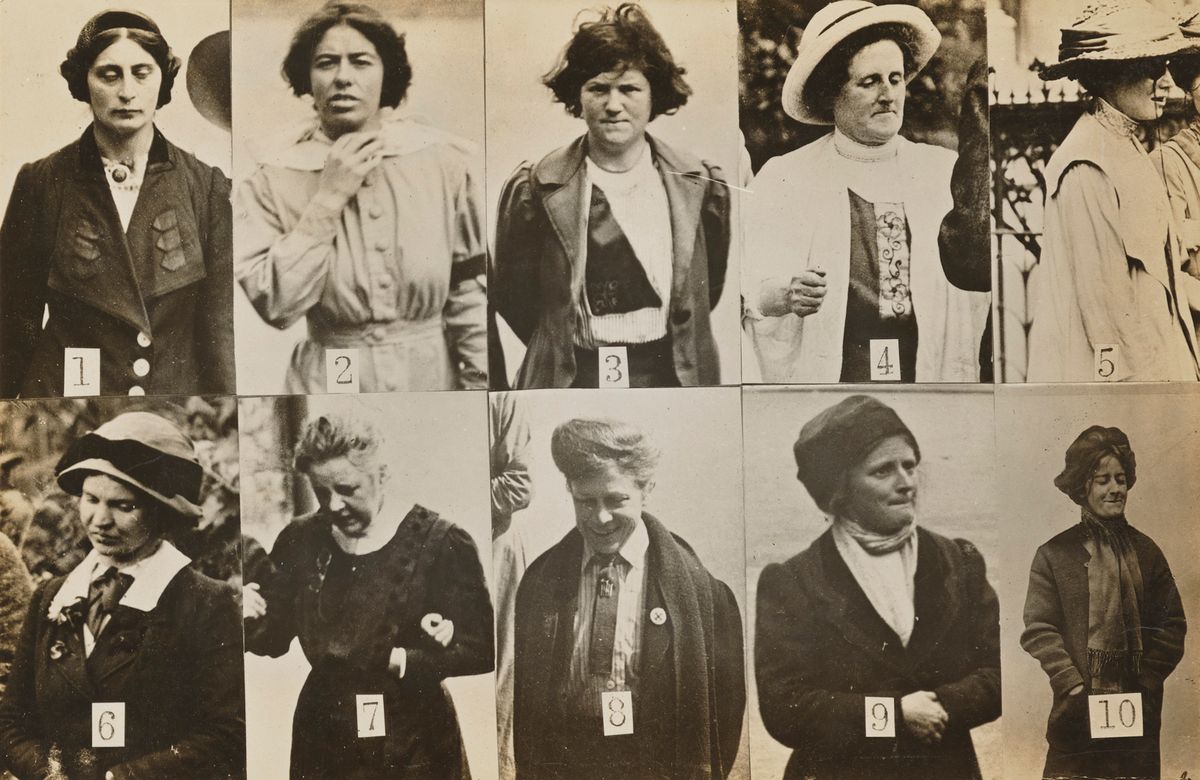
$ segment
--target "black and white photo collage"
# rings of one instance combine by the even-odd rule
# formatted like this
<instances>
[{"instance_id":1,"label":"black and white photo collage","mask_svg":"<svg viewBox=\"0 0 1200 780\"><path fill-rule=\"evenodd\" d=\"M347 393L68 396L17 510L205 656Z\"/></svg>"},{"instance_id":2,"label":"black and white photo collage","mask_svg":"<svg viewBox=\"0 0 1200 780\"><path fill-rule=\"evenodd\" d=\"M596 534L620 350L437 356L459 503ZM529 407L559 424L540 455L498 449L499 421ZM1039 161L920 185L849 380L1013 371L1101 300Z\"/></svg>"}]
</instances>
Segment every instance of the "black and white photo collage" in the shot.
<instances>
[{"instance_id":1,"label":"black and white photo collage","mask_svg":"<svg viewBox=\"0 0 1200 780\"><path fill-rule=\"evenodd\" d=\"M1200 616L1200 0L121 0L3 0L0 20L0 780L1186 780L1200 777L1200 632L1187 627Z\"/></svg>"}]
</instances>

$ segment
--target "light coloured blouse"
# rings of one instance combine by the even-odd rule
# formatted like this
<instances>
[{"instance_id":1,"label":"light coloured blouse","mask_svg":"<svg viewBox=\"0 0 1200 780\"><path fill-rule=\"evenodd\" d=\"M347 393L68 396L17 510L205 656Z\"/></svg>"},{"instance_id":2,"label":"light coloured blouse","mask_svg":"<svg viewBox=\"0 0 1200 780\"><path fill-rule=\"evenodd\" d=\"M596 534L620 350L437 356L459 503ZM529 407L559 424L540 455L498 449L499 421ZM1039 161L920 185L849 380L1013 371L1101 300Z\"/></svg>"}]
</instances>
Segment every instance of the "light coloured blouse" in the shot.
<instances>
[{"instance_id":1,"label":"light coloured blouse","mask_svg":"<svg viewBox=\"0 0 1200 780\"><path fill-rule=\"evenodd\" d=\"M356 348L359 352L360 389L364 392L408 390L486 389L486 300L482 201L472 145L443 131L388 115L383 124L384 160L366 177L358 193L338 214L314 200L331 142L314 124L261 160L258 168L235 192L235 274L257 312L267 323L282 330L306 316L309 337L295 346L285 382L286 393L320 393L326 390L326 348Z\"/></svg>"}]
</instances>

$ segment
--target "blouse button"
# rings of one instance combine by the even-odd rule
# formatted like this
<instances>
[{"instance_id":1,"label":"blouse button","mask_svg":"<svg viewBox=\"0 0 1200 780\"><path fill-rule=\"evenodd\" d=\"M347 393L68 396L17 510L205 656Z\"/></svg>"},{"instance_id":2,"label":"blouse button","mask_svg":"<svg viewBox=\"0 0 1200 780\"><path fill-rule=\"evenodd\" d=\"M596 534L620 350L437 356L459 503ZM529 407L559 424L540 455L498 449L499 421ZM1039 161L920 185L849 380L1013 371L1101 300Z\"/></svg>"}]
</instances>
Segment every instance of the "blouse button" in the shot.
<instances>
[{"instance_id":1,"label":"blouse button","mask_svg":"<svg viewBox=\"0 0 1200 780\"><path fill-rule=\"evenodd\" d=\"M374 205L370 207L368 212L370 217L373 219L379 219L382 215L382 209L378 205Z\"/></svg>"},{"instance_id":2,"label":"blouse button","mask_svg":"<svg viewBox=\"0 0 1200 780\"><path fill-rule=\"evenodd\" d=\"M145 390L139 385L134 385L129 388L128 393L129 396L145 396Z\"/></svg>"},{"instance_id":3,"label":"blouse button","mask_svg":"<svg viewBox=\"0 0 1200 780\"><path fill-rule=\"evenodd\" d=\"M384 252L390 247L387 242L383 240L378 240L375 245L375 248L377 251Z\"/></svg>"},{"instance_id":4,"label":"blouse button","mask_svg":"<svg viewBox=\"0 0 1200 780\"><path fill-rule=\"evenodd\" d=\"M376 326L370 330L369 335L375 342L382 342L385 335L384 327L380 326Z\"/></svg>"},{"instance_id":5,"label":"blouse button","mask_svg":"<svg viewBox=\"0 0 1200 780\"><path fill-rule=\"evenodd\" d=\"M370 172L363 178L363 186L367 187L371 187L375 182L375 176L374 172Z\"/></svg>"},{"instance_id":6,"label":"blouse button","mask_svg":"<svg viewBox=\"0 0 1200 780\"><path fill-rule=\"evenodd\" d=\"M380 278L379 283L380 288L384 290L389 290L392 286L392 280L390 276L385 276Z\"/></svg>"},{"instance_id":7,"label":"blouse button","mask_svg":"<svg viewBox=\"0 0 1200 780\"><path fill-rule=\"evenodd\" d=\"M142 357L133 362L133 372L139 377L145 377L150 371L150 365L148 361Z\"/></svg>"},{"instance_id":8,"label":"blouse button","mask_svg":"<svg viewBox=\"0 0 1200 780\"><path fill-rule=\"evenodd\" d=\"M147 348L151 346L152 341L149 335L143 331L137 334L136 340L138 345L143 348Z\"/></svg>"}]
</instances>

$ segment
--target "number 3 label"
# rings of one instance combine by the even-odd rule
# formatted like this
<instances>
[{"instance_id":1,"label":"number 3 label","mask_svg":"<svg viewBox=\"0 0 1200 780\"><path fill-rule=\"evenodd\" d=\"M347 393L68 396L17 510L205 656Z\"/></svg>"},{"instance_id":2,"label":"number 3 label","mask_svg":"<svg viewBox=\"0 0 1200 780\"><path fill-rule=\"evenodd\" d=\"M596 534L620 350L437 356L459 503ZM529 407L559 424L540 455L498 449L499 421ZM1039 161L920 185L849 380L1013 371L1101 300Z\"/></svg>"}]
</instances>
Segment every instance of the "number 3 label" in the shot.
<instances>
[{"instance_id":1,"label":"number 3 label","mask_svg":"<svg viewBox=\"0 0 1200 780\"><path fill-rule=\"evenodd\" d=\"M1142 737L1144 730L1142 707L1142 697L1140 693L1121 693L1119 694L1089 695L1088 700L1091 737L1095 739L1126 737Z\"/></svg>"},{"instance_id":2,"label":"number 3 label","mask_svg":"<svg viewBox=\"0 0 1200 780\"><path fill-rule=\"evenodd\" d=\"M92 707L92 748L125 747L125 706L124 702L100 703L93 702Z\"/></svg>"},{"instance_id":3,"label":"number 3 label","mask_svg":"<svg viewBox=\"0 0 1200 780\"><path fill-rule=\"evenodd\" d=\"M100 350L96 348L64 348L64 374L63 395L67 397L96 396L100 394Z\"/></svg>"},{"instance_id":4,"label":"number 3 label","mask_svg":"<svg viewBox=\"0 0 1200 780\"><path fill-rule=\"evenodd\" d=\"M895 699L888 697L876 697L866 696L864 705L865 713L865 736L869 738L892 738L896 737L895 724Z\"/></svg>"},{"instance_id":5,"label":"number 3 label","mask_svg":"<svg viewBox=\"0 0 1200 780\"><path fill-rule=\"evenodd\" d=\"M629 388L627 348L623 346L599 347L599 388Z\"/></svg>"},{"instance_id":6,"label":"number 3 label","mask_svg":"<svg viewBox=\"0 0 1200 780\"><path fill-rule=\"evenodd\" d=\"M359 375L360 371L359 349L326 349L326 393L360 393Z\"/></svg>"},{"instance_id":7,"label":"number 3 label","mask_svg":"<svg viewBox=\"0 0 1200 780\"><path fill-rule=\"evenodd\" d=\"M875 381L901 381L901 376L899 361L899 354L898 339L870 339L870 380Z\"/></svg>"},{"instance_id":8,"label":"number 3 label","mask_svg":"<svg viewBox=\"0 0 1200 780\"><path fill-rule=\"evenodd\" d=\"M386 735L385 724L385 719L382 694L374 694L364 695L360 694L355 696L356 702L357 734L358 738L382 737Z\"/></svg>"}]
</instances>

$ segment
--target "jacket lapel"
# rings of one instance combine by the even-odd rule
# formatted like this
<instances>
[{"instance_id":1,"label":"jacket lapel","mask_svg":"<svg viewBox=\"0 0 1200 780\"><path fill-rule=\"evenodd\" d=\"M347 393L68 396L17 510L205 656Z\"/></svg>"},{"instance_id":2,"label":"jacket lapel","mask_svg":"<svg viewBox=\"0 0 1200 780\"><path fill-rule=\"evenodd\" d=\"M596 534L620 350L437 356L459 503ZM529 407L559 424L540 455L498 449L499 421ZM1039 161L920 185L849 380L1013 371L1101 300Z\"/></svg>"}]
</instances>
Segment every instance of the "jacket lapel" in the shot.
<instances>
[{"instance_id":1,"label":"jacket lapel","mask_svg":"<svg viewBox=\"0 0 1200 780\"><path fill-rule=\"evenodd\" d=\"M705 172L700 161L685 159L666 146L649 136L651 145L667 196L670 211L673 247L671 308L678 302L688 298L689 275L707 182L703 177Z\"/></svg>"},{"instance_id":2,"label":"jacket lapel","mask_svg":"<svg viewBox=\"0 0 1200 780\"><path fill-rule=\"evenodd\" d=\"M571 289L573 293L582 287L586 256L585 241L588 210L584 198L585 193L584 136L571 144L549 155L536 165L533 175L542 204L570 267Z\"/></svg>"},{"instance_id":3,"label":"jacket lapel","mask_svg":"<svg viewBox=\"0 0 1200 780\"><path fill-rule=\"evenodd\" d=\"M86 657L82 634L82 623L78 628L67 625L56 625L50 632L47 664L53 672L61 677L84 698L89 699L94 698L94 691L86 667Z\"/></svg>"},{"instance_id":4,"label":"jacket lapel","mask_svg":"<svg viewBox=\"0 0 1200 780\"><path fill-rule=\"evenodd\" d=\"M963 580L963 574L943 553L936 541L918 529L919 538L917 567L914 586L914 609L917 620L909 645L909 655L914 665L919 665L922 659L934 651L948 632L960 624L962 605L958 586Z\"/></svg>"},{"instance_id":5,"label":"jacket lapel","mask_svg":"<svg viewBox=\"0 0 1200 780\"><path fill-rule=\"evenodd\" d=\"M145 646L153 642L154 619L151 614L127 607L118 606L108 624L101 633L86 664L94 685L99 690L119 689L123 686L113 684L114 676L126 669L141 655Z\"/></svg>"}]
</instances>

